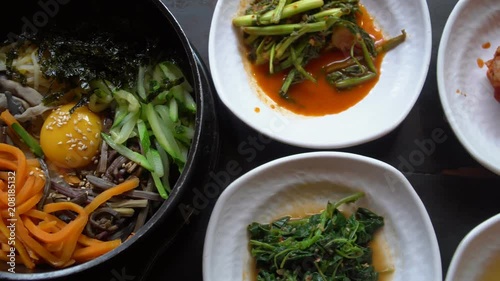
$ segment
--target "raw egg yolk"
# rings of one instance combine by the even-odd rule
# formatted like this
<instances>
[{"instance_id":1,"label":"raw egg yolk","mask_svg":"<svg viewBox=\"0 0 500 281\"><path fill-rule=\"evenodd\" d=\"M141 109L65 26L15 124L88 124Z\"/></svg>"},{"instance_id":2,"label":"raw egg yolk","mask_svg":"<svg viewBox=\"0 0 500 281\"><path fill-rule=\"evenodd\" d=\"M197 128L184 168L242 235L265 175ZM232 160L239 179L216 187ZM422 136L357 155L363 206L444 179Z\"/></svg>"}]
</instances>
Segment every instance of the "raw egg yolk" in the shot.
<instances>
[{"instance_id":1,"label":"raw egg yolk","mask_svg":"<svg viewBox=\"0 0 500 281\"><path fill-rule=\"evenodd\" d=\"M69 111L76 104L67 104L56 109L50 114L44 122L40 135L40 144L47 159L59 167L64 168L80 168L86 166L91 163L92 159L97 153L100 147L101 137L100 135L102 127L101 120L99 116L92 112L85 106L78 107L71 115Z\"/></svg>"}]
</instances>

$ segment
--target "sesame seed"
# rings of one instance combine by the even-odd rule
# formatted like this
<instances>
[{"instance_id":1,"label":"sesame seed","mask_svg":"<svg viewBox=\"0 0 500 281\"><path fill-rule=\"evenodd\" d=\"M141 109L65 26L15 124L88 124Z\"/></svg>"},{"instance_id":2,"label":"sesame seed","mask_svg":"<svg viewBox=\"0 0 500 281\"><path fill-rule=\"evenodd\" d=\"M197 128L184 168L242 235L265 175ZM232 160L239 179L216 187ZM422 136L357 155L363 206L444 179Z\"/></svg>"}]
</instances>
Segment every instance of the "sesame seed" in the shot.
<instances>
[{"instance_id":1,"label":"sesame seed","mask_svg":"<svg viewBox=\"0 0 500 281\"><path fill-rule=\"evenodd\" d=\"M64 142L60 141L59 140L58 145L62 145L63 143Z\"/></svg>"},{"instance_id":2,"label":"sesame seed","mask_svg":"<svg viewBox=\"0 0 500 281\"><path fill-rule=\"evenodd\" d=\"M29 175L32 176L34 175L34 171L30 171Z\"/></svg>"}]
</instances>

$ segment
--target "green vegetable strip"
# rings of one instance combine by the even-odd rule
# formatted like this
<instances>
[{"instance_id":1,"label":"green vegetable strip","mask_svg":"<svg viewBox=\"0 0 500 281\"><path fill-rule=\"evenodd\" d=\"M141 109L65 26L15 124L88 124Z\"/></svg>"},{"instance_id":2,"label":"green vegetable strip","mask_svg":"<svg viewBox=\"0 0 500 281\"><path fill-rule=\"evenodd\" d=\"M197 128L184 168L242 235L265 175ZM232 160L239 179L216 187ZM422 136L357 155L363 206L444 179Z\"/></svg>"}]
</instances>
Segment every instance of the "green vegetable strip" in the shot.
<instances>
[{"instance_id":1,"label":"green vegetable strip","mask_svg":"<svg viewBox=\"0 0 500 281\"><path fill-rule=\"evenodd\" d=\"M324 66L323 70L325 71L323 72L329 73L341 70L353 65L363 59L364 58L360 56L356 56L354 57L350 57L344 60L340 61L335 61Z\"/></svg>"},{"instance_id":2,"label":"green vegetable strip","mask_svg":"<svg viewBox=\"0 0 500 281\"><path fill-rule=\"evenodd\" d=\"M115 132L117 128L110 129L110 133L115 143L121 144L128 140L134 129L138 120L139 120L139 112L130 112L124 119L122 123L123 123L119 132Z\"/></svg>"},{"instance_id":3,"label":"green vegetable strip","mask_svg":"<svg viewBox=\"0 0 500 281\"><path fill-rule=\"evenodd\" d=\"M178 105L175 99L171 99L169 105L169 114L170 118L173 122L177 122L179 118L178 113Z\"/></svg>"},{"instance_id":4,"label":"green vegetable strip","mask_svg":"<svg viewBox=\"0 0 500 281\"><path fill-rule=\"evenodd\" d=\"M356 35L358 41L361 45L363 53L364 58L366 63L367 63L368 67L372 72L376 74L377 72L377 70L374 64L373 60L364 40L363 40L359 34Z\"/></svg>"},{"instance_id":5,"label":"green vegetable strip","mask_svg":"<svg viewBox=\"0 0 500 281\"><path fill-rule=\"evenodd\" d=\"M297 58L294 48L291 48L290 50L293 62L294 65L298 72L302 74L305 78L315 83L317 82L315 78L309 73L305 70L301 64L302 62L302 58Z\"/></svg>"},{"instance_id":6,"label":"green vegetable strip","mask_svg":"<svg viewBox=\"0 0 500 281\"><path fill-rule=\"evenodd\" d=\"M184 91L184 95L185 107L192 112L196 112L197 108L196 103L190 93L186 91Z\"/></svg>"},{"instance_id":7,"label":"green vegetable strip","mask_svg":"<svg viewBox=\"0 0 500 281\"><path fill-rule=\"evenodd\" d=\"M96 112L100 112L108 108L111 103L113 99L112 93L108 85L110 83L100 79L95 79L90 82L91 89L92 87L93 91L89 99L89 107L92 111Z\"/></svg>"},{"instance_id":8,"label":"green vegetable strip","mask_svg":"<svg viewBox=\"0 0 500 281\"><path fill-rule=\"evenodd\" d=\"M302 28L306 27L308 28L307 32L309 33L318 32L326 30L327 26L325 21L320 21L320 22L301 24L302 23L294 24L284 24L271 26L257 27L242 27L243 32L253 35L260 35L264 36L277 35L289 35L294 32Z\"/></svg>"},{"instance_id":9,"label":"green vegetable strip","mask_svg":"<svg viewBox=\"0 0 500 281\"><path fill-rule=\"evenodd\" d=\"M402 34L384 41L380 44L381 45L376 46L376 49L377 53L384 53L389 51L393 49L406 40L406 32L405 30L401 30Z\"/></svg>"},{"instance_id":10,"label":"green vegetable strip","mask_svg":"<svg viewBox=\"0 0 500 281\"><path fill-rule=\"evenodd\" d=\"M118 104L122 105L128 105L127 111L131 112L137 112L140 108L140 104L138 99L131 93L127 91L123 90L118 90L113 93L114 97Z\"/></svg>"},{"instance_id":11,"label":"green vegetable strip","mask_svg":"<svg viewBox=\"0 0 500 281\"><path fill-rule=\"evenodd\" d=\"M146 158L146 157L134 151L123 145L115 143L110 136L104 133L100 133L103 139L109 146L115 150L120 154L137 163L143 167L144 168L151 172L155 170L154 169Z\"/></svg>"},{"instance_id":12,"label":"green vegetable strip","mask_svg":"<svg viewBox=\"0 0 500 281\"><path fill-rule=\"evenodd\" d=\"M276 8L273 12L272 18L270 19L271 23L276 24L281 20L281 15L282 17L283 10L287 1L288 0L279 0L279 2Z\"/></svg>"},{"instance_id":13,"label":"green vegetable strip","mask_svg":"<svg viewBox=\"0 0 500 281\"><path fill-rule=\"evenodd\" d=\"M164 175L164 168L162 163L161 158L157 150L150 148L146 156L146 157L153 167L154 169L153 174L157 175L159 177L163 177ZM162 185L158 188L164 189Z\"/></svg>"},{"instance_id":14,"label":"green vegetable strip","mask_svg":"<svg viewBox=\"0 0 500 281\"><path fill-rule=\"evenodd\" d=\"M302 0L286 5L283 9L281 15L281 19L285 19L304 12L321 7L325 2L322 0ZM234 18L232 22L236 26L251 26L256 24L261 25L270 24L274 13L274 10L266 13L261 16L253 15L247 15L241 16Z\"/></svg>"},{"instance_id":15,"label":"green vegetable strip","mask_svg":"<svg viewBox=\"0 0 500 281\"><path fill-rule=\"evenodd\" d=\"M115 110L116 110L113 124L111 128L112 129L118 127L122 125L124 120L129 114L128 109L127 111L128 106L125 104L121 104L123 105L119 105Z\"/></svg>"},{"instance_id":16,"label":"green vegetable strip","mask_svg":"<svg viewBox=\"0 0 500 281\"><path fill-rule=\"evenodd\" d=\"M283 55L290 45L300 38L302 36L308 32L312 28L308 25L304 25L302 28L288 37L278 45L276 57L280 60L283 56Z\"/></svg>"},{"instance_id":17,"label":"green vegetable strip","mask_svg":"<svg viewBox=\"0 0 500 281\"><path fill-rule=\"evenodd\" d=\"M286 99L290 99L290 97L288 95L288 90L290 86L291 86L296 74L297 74L297 70L296 69L292 69L287 75L283 84L280 90L280 96Z\"/></svg>"},{"instance_id":18,"label":"green vegetable strip","mask_svg":"<svg viewBox=\"0 0 500 281\"><path fill-rule=\"evenodd\" d=\"M150 149L151 147L150 137L145 123L143 120L139 120L137 123L137 127L139 139L142 151L145 155Z\"/></svg>"},{"instance_id":19,"label":"green vegetable strip","mask_svg":"<svg viewBox=\"0 0 500 281\"><path fill-rule=\"evenodd\" d=\"M184 157L178 159L184 163L186 158L187 154L187 149L183 148L182 144L177 142L177 139L184 142L189 144L194 135L194 129L178 124L174 124L169 117L170 115L168 107L163 105L155 106L155 111L159 114L160 118L164 125L165 130L165 134L168 135L168 138L172 138L172 142L173 142L178 146L179 150ZM186 152L183 152L184 149Z\"/></svg>"},{"instance_id":20,"label":"green vegetable strip","mask_svg":"<svg viewBox=\"0 0 500 281\"><path fill-rule=\"evenodd\" d=\"M348 78L338 81L334 83L337 89L346 89L359 85L363 84L377 77L376 73L369 72L365 75L360 77L350 78Z\"/></svg>"},{"instance_id":21,"label":"green vegetable strip","mask_svg":"<svg viewBox=\"0 0 500 281\"><path fill-rule=\"evenodd\" d=\"M168 197L168 195L165 189L164 187L163 189L163 183L162 183L160 178L157 174L153 173L152 174L153 181L155 185L156 186L160 196L164 199L167 199Z\"/></svg>"},{"instance_id":22,"label":"green vegetable strip","mask_svg":"<svg viewBox=\"0 0 500 281\"><path fill-rule=\"evenodd\" d=\"M274 66L275 50L276 44L273 44L273 45L270 52L269 67L269 73L272 74L274 73Z\"/></svg>"},{"instance_id":23,"label":"green vegetable strip","mask_svg":"<svg viewBox=\"0 0 500 281\"><path fill-rule=\"evenodd\" d=\"M154 143L156 150L157 150L161 160L164 172L164 175L161 177L162 185L167 192L170 192L171 190L169 179L170 163L170 161L167 153L166 152L156 140L155 139Z\"/></svg>"},{"instance_id":24,"label":"green vegetable strip","mask_svg":"<svg viewBox=\"0 0 500 281\"><path fill-rule=\"evenodd\" d=\"M358 192L346 197L345 197L338 201L330 207L333 213L333 210L338 208L342 205L355 202L365 196L365 193L363 192Z\"/></svg>"},{"instance_id":25,"label":"green vegetable strip","mask_svg":"<svg viewBox=\"0 0 500 281\"><path fill-rule=\"evenodd\" d=\"M159 117L155 111L155 109L152 104L145 105L145 110L148 121L155 136L160 145L170 154L173 158L178 159L182 162L187 161L183 157L176 141L171 132L163 126L161 125ZM160 120L164 122L167 120Z\"/></svg>"},{"instance_id":26,"label":"green vegetable strip","mask_svg":"<svg viewBox=\"0 0 500 281\"><path fill-rule=\"evenodd\" d=\"M29 148L34 154L36 156L43 159L44 155L43 150L39 144L21 125L17 123L13 123L11 127L15 133Z\"/></svg>"},{"instance_id":27,"label":"green vegetable strip","mask_svg":"<svg viewBox=\"0 0 500 281\"><path fill-rule=\"evenodd\" d=\"M349 9L341 8L332 8L334 9L330 9L322 11L317 13L312 16L313 18L319 21L328 19L329 18L339 18L342 16L347 15L351 12Z\"/></svg>"},{"instance_id":28,"label":"green vegetable strip","mask_svg":"<svg viewBox=\"0 0 500 281\"><path fill-rule=\"evenodd\" d=\"M292 66L293 66L293 61L291 56L289 56L279 64L278 67L275 68L275 71L278 72L286 69ZM301 40L294 46L296 53L298 53L302 54L307 46L308 46L308 44L307 40Z\"/></svg>"},{"instance_id":29,"label":"green vegetable strip","mask_svg":"<svg viewBox=\"0 0 500 281\"><path fill-rule=\"evenodd\" d=\"M167 78L172 81L183 78L185 77L182 71L178 66L171 62L167 61L160 63L159 65L161 69ZM184 83L183 81L182 86L183 87L185 91L192 92L193 90L192 86L190 85L186 79L184 79Z\"/></svg>"},{"instance_id":30,"label":"green vegetable strip","mask_svg":"<svg viewBox=\"0 0 500 281\"><path fill-rule=\"evenodd\" d=\"M137 92L139 96L142 100L146 100L147 97L145 88L144 84L145 76L145 68L144 66L140 66L138 71L137 84Z\"/></svg>"}]
</instances>

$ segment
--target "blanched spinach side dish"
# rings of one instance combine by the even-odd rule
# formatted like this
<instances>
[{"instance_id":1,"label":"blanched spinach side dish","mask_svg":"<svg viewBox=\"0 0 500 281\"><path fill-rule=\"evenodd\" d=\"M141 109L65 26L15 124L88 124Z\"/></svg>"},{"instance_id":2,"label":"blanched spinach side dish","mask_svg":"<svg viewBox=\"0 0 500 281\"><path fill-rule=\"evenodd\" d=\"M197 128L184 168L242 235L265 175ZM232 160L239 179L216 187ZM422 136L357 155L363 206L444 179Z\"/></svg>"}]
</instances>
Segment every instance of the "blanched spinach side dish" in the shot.
<instances>
[{"instance_id":1,"label":"blanched spinach side dish","mask_svg":"<svg viewBox=\"0 0 500 281\"><path fill-rule=\"evenodd\" d=\"M374 235L384 224L384 218L367 209L359 207L352 215L347 217L338 209L341 205L354 202L363 197L365 193L360 192L344 198L335 203L328 202L325 210L320 213L300 219L292 219L288 217L284 217L269 224L252 223L248 227L250 238L251 255L255 258L257 269L257 281L346 281L353 280L373 281L378 280L378 275L372 264L372 252L368 245L373 239Z\"/></svg>"}]
</instances>

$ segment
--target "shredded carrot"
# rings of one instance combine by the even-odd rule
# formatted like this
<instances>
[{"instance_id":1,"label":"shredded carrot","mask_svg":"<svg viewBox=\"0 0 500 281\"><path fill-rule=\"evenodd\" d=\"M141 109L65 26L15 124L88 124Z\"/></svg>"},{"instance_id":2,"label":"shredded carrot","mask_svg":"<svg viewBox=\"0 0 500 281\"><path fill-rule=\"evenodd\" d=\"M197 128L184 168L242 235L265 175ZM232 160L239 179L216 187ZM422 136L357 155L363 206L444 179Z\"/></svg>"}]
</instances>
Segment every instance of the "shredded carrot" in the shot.
<instances>
[{"instance_id":1,"label":"shredded carrot","mask_svg":"<svg viewBox=\"0 0 500 281\"><path fill-rule=\"evenodd\" d=\"M73 175L66 175L68 176L64 176L66 177L64 178L67 183L68 181L68 184L73 185L78 185L81 181L77 176Z\"/></svg>"},{"instance_id":2,"label":"shredded carrot","mask_svg":"<svg viewBox=\"0 0 500 281\"><path fill-rule=\"evenodd\" d=\"M38 223L38 227L42 230L48 232L55 232L59 230L56 225L57 223L54 221L42 221Z\"/></svg>"},{"instance_id":3,"label":"shredded carrot","mask_svg":"<svg viewBox=\"0 0 500 281\"><path fill-rule=\"evenodd\" d=\"M16 242L14 246L20 256L23 263L26 267L30 268L34 268L35 264L34 263L29 257L23 244L19 241L19 237L16 237ZM10 231L7 227L3 220L3 218L0 218L0 230L6 237L10 237ZM16 235L18 228L16 223L16 225Z\"/></svg>"},{"instance_id":4,"label":"shredded carrot","mask_svg":"<svg viewBox=\"0 0 500 281\"><path fill-rule=\"evenodd\" d=\"M41 229L35 225L29 217L24 217L23 222L28 230L36 237L42 241L48 243L56 243L61 242L68 239L69 235L76 235L76 239L78 239L78 233L73 233L78 229L82 228L81 231L87 222L88 218L87 214L82 207L76 204L69 202L61 202L59 203L53 203L45 205L44 210L45 212L49 213L62 210L70 210L79 213L78 217L56 233L49 233Z\"/></svg>"},{"instance_id":5,"label":"shredded carrot","mask_svg":"<svg viewBox=\"0 0 500 281\"><path fill-rule=\"evenodd\" d=\"M60 229L64 228L67 224L58 218L50 214L45 213L41 211L33 209L26 213L28 216L42 220L44 220L44 222L56 222L56 226ZM100 243L103 241L91 238L83 234L80 234L78 241L81 245L88 246Z\"/></svg>"},{"instance_id":6,"label":"shredded carrot","mask_svg":"<svg viewBox=\"0 0 500 281\"><path fill-rule=\"evenodd\" d=\"M40 162L39 160L35 158L30 158L32 159L27 159L27 165L31 167L41 168L40 167Z\"/></svg>"},{"instance_id":7,"label":"shredded carrot","mask_svg":"<svg viewBox=\"0 0 500 281\"><path fill-rule=\"evenodd\" d=\"M0 180L5 181L3 182L7 182L8 180L8 175L9 173L5 171L0 171Z\"/></svg>"},{"instance_id":8,"label":"shredded carrot","mask_svg":"<svg viewBox=\"0 0 500 281\"><path fill-rule=\"evenodd\" d=\"M41 257L50 264L55 267L60 267L64 265L64 261L57 257L40 244L40 243L30 236L28 231L25 227L21 219L19 219L17 223L16 229L16 233L22 240L27 245ZM15 243L20 245L23 243Z\"/></svg>"},{"instance_id":9,"label":"shredded carrot","mask_svg":"<svg viewBox=\"0 0 500 281\"><path fill-rule=\"evenodd\" d=\"M7 245L8 241L7 237L4 236L2 232L0 232L0 242L2 243L6 243Z\"/></svg>"},{"instance_id":10,"label":"shredded carrot","mask_svg":"<svg viewBox=\"0 0 500 281\"><path fill-rule=\"evenodd\" d=\"M40 193L38 194L37 194L20 205L16 207L16 214L23 214L31 209L36 206L36 205L42 197L44 195ZM8 209L5 209L1 211L1 217L6 218L10 217L10 213Z\"/></svg>"},{"instance_id":11,"label":"shredded carrot","mask_svg":"<svg viewBox=\"0 0 500 281\"><path fill-rule=\"evenodd\" d=\"M31 176L25 181L25 183L21 190L20 190L15 198L16 200L16 205L22 204L28 197L32 192L31 192L33 189L33 185L35 181L35 177Z\"/></svg>"},{"instance_id":12,"label":"shredded carrot","mask_svg":"<svg viewBox=\"0 0 500 281\"><path fill-rule=\"evenodd\" d=\"M19 122L12 115L7 109L0 114L0 116L5 123L10 127L14 124Z\"/></svg>"},{"instance_id":13,"label":"shredded carrot","mask_svg":"<svg viewBox=\"0 0 500 281\"><path fill-rule=\"evenodd\" d=\"M7 252L1 251L0 252L0 260L7 262L11 261L10 260L8 256L7 257Z\"/></svg>"},{"instance_id":14,"label":"shredded carrot","mask_svg":"<svg viewBox=\"0 0 500 281\"><path fill-rule=\"evenodd\" d=\"M87 213L91 213L101 205L114 196L118 195L133 189L139 185L139 179L136 177L129 179L120 184L106 190L101 193L90 203L84 208Z\"/></svg>"},{"instance_id":15,"label":"shredded carrot","mask_svg":"<svg viewBox=\"0 0 500 281\"><path fill-rule=\"evenodd\" d=\"M27 167L26 158L23 152L18 148L17 147L2 143L0 143L0 151L11 155L14 156L17 162L17 167L15 168L15 172L16 185L21 186L23 185L26 178L27 172ZM10 168L0 166L0 168L12 170L14 170L14 169L8 169ZM13 163L13 161L10 162ZM1 159L4 160L6 159Z\"/></svg>"},{"instance_id":16,"label":"shredded carrot","mask_svg":"<svg viewBox=\"0 0 500 281\"><path fill-rule=\"evenodd\" d=\"M56 243L48 243L44 246L51 252L61 252L63 248L64 243L63 242L60 242Z\"/></svg>"},{"instance_id":17,"label":"shredded carrot","mask_svg":"<svg viewBox=\"0 0 500 281\"><path fill-rule=\"evenodd\" d=\"M120 245L122 243L121 242L118 238L117 240L107 241L99 244L86 247L75 251L73 257L76 261L81 262L87 261L106 253L114 249Z\"/></svg>"},{"instance_id":18,"label":"shredded carrot","mask_svg":"<svg viewBox=\"0 0 500 281\"><path fill-rule=\"evenodd\" d=\"M36 159L27 159L22 150L14 146L0 143L0 260L6 260L11 249L8 243L13 231L7 227L14 219L16 224L15 231L15 247L16 253L19 257L16 261L31 269L37 264L46 263L57 268L62 268L93 259L113 250L121 244L121 240L105 241L91 238L83 234L91 213L113 197L133 189L139 185L139 180L136 176L104 191L95 197L89 204L84 207L72 202L60 202L44 204L42 211L35 208L42 198L46 179L40 168L40 162ZM73 212L77 214L76 218L68 222L63 221L52 213L65 210ZM16 121L3 113L0 117L9 125ZM79 179L71 176L67 178L78 184ZM12 206L12 197L15 197L15 212Z\"/></svg>"}]
</instances>

